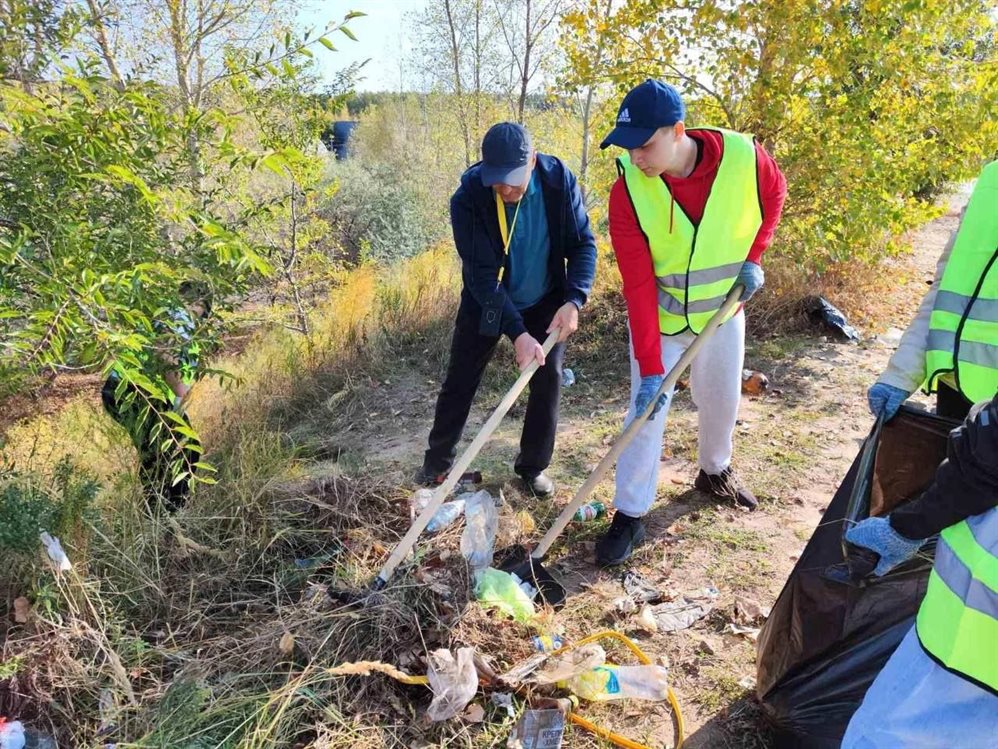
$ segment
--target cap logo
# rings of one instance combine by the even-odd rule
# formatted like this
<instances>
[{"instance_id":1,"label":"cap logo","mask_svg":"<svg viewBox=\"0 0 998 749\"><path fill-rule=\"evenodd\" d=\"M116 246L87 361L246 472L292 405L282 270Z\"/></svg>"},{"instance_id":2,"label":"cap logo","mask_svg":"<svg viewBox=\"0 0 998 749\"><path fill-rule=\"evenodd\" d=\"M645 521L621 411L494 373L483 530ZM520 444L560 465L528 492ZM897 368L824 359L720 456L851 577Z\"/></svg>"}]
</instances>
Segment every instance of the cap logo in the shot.
<instances>
[{"instance_id":1,"label":"cap logo","mask_svg":"<svg viewBox=\"0 0 998 749\"><path fill-rule=\"evenodd\" d=\"M630 123L629 109L625 108L619 114L617 120L618 123Z\"/></svg>"}]
</instances>

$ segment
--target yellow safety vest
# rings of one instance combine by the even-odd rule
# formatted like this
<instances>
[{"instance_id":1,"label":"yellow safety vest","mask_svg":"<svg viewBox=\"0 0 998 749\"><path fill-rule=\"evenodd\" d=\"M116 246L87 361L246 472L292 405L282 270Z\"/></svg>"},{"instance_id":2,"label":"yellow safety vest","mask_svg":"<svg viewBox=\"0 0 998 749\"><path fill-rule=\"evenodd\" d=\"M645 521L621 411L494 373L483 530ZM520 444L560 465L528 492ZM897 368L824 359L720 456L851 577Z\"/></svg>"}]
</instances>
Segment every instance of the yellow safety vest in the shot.
<instances>
[{"instance_id":1,"label":"yellow safety vest","mask_svg":"<svg viewBox=\"0 0 998 749\"><path fill-rule=\"evenodd\" d=\"M982 171L968 204L937 292L930 320L926 354L926 380L923 386L926 392L935 392L940 375L952 372L959 390L972 403L991 399L998 390L998 162L991 162Z\"/></svg>"},{"instance_id":2,"label":"yellow safety vest","mask_svg":"<svg viewBox=\"0 0 998 749\"><path fill-rule=\"evenodd\" d=\"M671 206L672 198L668 185L660 176L649 177L632 165L628 156L618 157L617 163L640 226L648 241L657 278L660 329L663 334L674 335L689 330L699 335L732 287L762 224L762 212L758 186L755 144L751 136L726 130L710 128L723 136L723 154L699 224L695 226L679 205ZM675 213L670 221L670 207Z\"/></svg>"}]
</instances>

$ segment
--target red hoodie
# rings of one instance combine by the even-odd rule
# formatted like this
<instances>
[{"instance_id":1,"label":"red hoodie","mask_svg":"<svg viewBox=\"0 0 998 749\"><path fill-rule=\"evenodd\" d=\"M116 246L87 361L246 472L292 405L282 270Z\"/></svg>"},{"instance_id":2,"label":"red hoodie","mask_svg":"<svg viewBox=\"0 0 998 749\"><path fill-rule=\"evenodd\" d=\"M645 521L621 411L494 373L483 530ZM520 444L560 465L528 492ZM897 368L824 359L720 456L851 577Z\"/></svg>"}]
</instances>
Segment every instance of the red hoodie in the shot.
<instances>
[{"instance_id":1,"label":"red hoodie","mask_svg":"<svg viewBox=\"0 0 998 749\"><path fill-rule=\"evenodd\" d=\"M627 306L632 340L641 375L665 374L662 364L656 280L649 246L641 230L622 177L618 177L610 193L609 206L609 225L612 244L623 281L623 292ZM676 201L694 224L698 224L717 171L723 149L723 136L716 131L692 129L686 131L697 145L697 156L693 172L684 179L662 174ZM756 144L758 184L762 210L762 224L746 259L758 263L770 243L780 218L786 194L786 181L777 164L761 145Z\"/></svg>"}]
</instances>

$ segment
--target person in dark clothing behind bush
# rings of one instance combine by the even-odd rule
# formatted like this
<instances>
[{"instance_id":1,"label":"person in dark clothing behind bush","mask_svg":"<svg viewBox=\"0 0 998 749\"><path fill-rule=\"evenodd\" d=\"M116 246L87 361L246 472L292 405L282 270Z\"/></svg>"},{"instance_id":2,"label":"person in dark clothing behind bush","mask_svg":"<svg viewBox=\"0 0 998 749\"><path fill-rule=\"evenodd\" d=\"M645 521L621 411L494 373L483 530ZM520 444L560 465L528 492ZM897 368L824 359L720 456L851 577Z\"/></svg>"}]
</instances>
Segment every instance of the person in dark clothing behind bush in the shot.
<instances>
[{"instance_id":1,"label":"person in dark clothing behind bush","mask_svg":"<svg viewBox=\"0 0 998 749\"><path fill-rule=\"evenodd\" d=\"M196 463L200 460L201 444L190 433L191 421L183 412L184 401L197 378L201 351L194 337L197 324L211 313L210 293L202 284L187 281L180 286L180 295L186 305L168 312L165 320L154 322L154 330L161 335L161 346L175 347L173 355L154 345L138 354L142 375L150 380L160 391L173 395L170 399L154 395L128 381L119 365L113 368L102 388L102 403L109 415L126 429L139 454L140 465L139 478L151 508L159 501L171 512L180 509L187 501Z\"/></svg>"},{"instance_id":2,"label":"person in dark clothing behind bush","mask_svg":"<svg viewBox=\"0 0 998 749\"><path fill-rule=\"evenodd\" d=\"M483 372L503 334L514 343L517 366L522 370L535 360L541 365L531 380L519 452L513 467L533 493L546 496L554 490L553 482L543 473L552 459L558 415L565 340L577 329L579 312L589 296L595 275L596 245L575 176L557 157L535 153L528 130L519 124L501 123L491 127L482 142L482 161L467 169L449 205L454 239L462 264L463 289L456 318L448 369L437 401L434 421L418 482L426 484L439 483L450 468ZM541 342L554 330L560 331L559 341L545 357Z\"/></svg>"}]
</instances>

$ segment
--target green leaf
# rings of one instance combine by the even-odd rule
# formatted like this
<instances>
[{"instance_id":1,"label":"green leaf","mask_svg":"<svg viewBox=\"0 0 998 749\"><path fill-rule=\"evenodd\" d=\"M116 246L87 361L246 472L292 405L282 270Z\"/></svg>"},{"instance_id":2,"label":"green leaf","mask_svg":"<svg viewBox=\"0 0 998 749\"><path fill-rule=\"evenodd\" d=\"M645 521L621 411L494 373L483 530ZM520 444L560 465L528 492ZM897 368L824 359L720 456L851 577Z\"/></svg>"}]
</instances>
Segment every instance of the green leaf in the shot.
<instances>
[{"instance_id":1,"label":"green leaf","mask_svg":"<svg viewBox=\"0 0 998 749\"><path fill-rule=\"evenodd\" d=\"M349 38L354 41L358 41L357 38L351 30L346 26L342 26L338 29Z\"/></svg>"},{"instance_id":2,"label":"green leaf","mask_svg":"<svg viewBox=\"0 0 998 749\"><path fill-rule=\"evenodd\" d=\"M324 37L319 37L318 41L326 48L332 51L336 51L336 47L333 44L328 38Z\"/></svg>"},{"instance_id":3,"label":"green leaf","mask_svg":"<svg viewBox=\"0 0 998 749\"><path fill-rule=\"evenodd\" d=\"M344 18L345 21L348 21L354 18L367 16L367 14L363 12L359 11L350 11Z\"/></svg>"}]
</instances>

